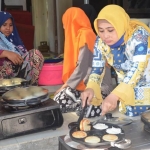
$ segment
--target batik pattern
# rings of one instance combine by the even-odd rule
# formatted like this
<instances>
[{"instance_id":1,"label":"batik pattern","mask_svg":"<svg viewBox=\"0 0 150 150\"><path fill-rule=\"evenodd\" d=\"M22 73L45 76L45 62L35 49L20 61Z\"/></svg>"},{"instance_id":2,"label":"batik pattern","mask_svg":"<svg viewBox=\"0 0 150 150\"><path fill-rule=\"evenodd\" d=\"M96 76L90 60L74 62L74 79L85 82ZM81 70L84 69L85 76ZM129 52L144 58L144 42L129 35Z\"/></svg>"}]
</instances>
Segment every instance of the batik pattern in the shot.
<instances>
[{"instance_id":1,"label":"batik pattern","mask_svg":"<svg viewBox=\"0 0 150 150\"><path fill-rule=\"evenodd\" d=\"M101 39L97 36L97 43L94 49L94 53L92 73L90 76L89 81L93 81L96 83L102 82L103 72L105 66L104 63L107 59L108 64L110 64L115 70L118 76L118 81L119 83L123 82L133 87L135 91L135 105L138 107L144 107L144 105L147 105L147 108L150 104L150 101L146 98L147 96L150 100L150 96L147 91L150 93L150 72L149 74L150 69L149 68L145 66L150 66L149 58L148 39L149 34L148 33L143 27L138 27L133 34L128 40L126 44L123 44L118 47L114 48L111 48L104 44ZM123 109L121 105L120 106L120 112L126 112L127 116L128 114L128 110L130 110L130 116L133 116L139 114L144 110L146 109L136 109L140 111L135 113L131 113L131 108L130 106L126 106L126 110L121 110ZM95 77L93 80L93 76ZM136 93L139 92L138 94Z\"/></svg>"},{"instance_id":2,"label":"batik pattern","mask_svg":"<svg viewBox=\"0 0 150 150\"><path fill-rule=\"evenodd\" d=\"M23 64L19 65L14 65L8 60L6 60L4 61L2 66L0 66L0 79L4 78L17 77L23 78L29 81L30 81L31 84L38 84L38 80L40 71L41 70L43 65L44 59L42 55L39 50L34 49L27 52L21 57L24 59Z\"/></svg>"}]
</instances>

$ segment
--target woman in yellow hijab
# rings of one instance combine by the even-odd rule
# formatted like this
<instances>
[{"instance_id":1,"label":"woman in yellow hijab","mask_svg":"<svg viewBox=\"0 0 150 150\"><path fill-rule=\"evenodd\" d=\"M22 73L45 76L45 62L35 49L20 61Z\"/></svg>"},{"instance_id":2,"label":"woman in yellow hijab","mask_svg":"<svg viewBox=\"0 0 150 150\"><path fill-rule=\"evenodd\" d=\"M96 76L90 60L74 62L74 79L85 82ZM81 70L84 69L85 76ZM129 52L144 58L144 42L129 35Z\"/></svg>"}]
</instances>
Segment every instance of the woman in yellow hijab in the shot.
<instances>
[{"instance_id":1,"label":"woman in yellow hijab","mask_svg":"<svg viewBox=\"0 0 150 150\"><path fill-rule=\"evenodd\" d=\"M54 100L59 103L62 110L62 112L75 111L80 108L81 104L80 93L84 90L86 86L85 85L90 73L92 65L92 61L94 44L96 39L96 36L91 26L90 20L89 19L86 15L82 9L76 7L72 7L68 9L67 9L62 18L63 25L65 37L64 50L63 74L62 77L64 84L56 93L55 97L54 95ZM100 112L101 111L97 111L97 106L96 108L92 108L99 113L98 114L99 116Z\"/></svg>"},{"instance_id":2,"label":"woman in yellow hijab","mask_svg":"<svg viewBox=\"0 0 150 150\"><path fill-rule=\"evenodd\" d=\"M129 116L135 116L139 115L150 107L150 73L149 75L150 67L149 57L150 51L150 40L149 36L150 30L147 25L137 20L131 20L130 18L123 8L117 5L106 5L100 12L94 22L94 26L96 31L98 35L95 45L93 59L92 73L90 75L86 90L82 94L83 106L87 97L88 97L88 102L98 107L102 102L102 115L103 115L110 111L114 110L117 106L117 102L120 101L119 110L123 113ZM103 100L101 94L101 89L98 85L102 83L105 67L105 61L114 68L118 76L118 84L114 90Z\"/></svg>"}]
</instances>

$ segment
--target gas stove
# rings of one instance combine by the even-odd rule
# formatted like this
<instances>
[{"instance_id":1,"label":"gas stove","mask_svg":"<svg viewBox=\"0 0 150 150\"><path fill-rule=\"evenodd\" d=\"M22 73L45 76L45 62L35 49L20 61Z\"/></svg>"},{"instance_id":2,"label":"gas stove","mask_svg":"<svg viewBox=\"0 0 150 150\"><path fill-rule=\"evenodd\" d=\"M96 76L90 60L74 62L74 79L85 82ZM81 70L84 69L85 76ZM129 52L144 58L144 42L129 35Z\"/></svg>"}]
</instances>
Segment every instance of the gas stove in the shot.
<instances>
[{"instance_id":1,"label":"gas stove","mask_svg":"<svg viewBox=\"0 0 150 150\"><path fill-rule=\"evenodd\" d=\"M61 127L63 123L63 117L58 104L54 101L51 99L34 106L30 107L22 108L24 107L16 108L18 109L2 104L4 103L0 102L0 140L3 139L16 136L40 131L48 129L55 129Z\"/></svg>"}]
</instances>

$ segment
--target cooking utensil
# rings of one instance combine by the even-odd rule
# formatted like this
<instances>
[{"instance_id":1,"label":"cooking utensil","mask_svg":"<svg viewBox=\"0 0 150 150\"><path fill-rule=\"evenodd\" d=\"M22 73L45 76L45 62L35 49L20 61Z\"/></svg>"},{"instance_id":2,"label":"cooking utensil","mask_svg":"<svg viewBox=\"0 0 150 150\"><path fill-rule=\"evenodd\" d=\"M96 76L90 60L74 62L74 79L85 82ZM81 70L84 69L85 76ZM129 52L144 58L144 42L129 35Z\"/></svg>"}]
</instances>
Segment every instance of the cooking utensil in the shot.
<instances>
[{"instance_id":1,"label":"cooking utensil","mask_svg":"<svg viewBox=\"0 0 150 150\"><path fill-rule=\"evenodd\" d=\"M75 126L79 126L77 127L80 128L80 123L84 116L86 108L87 108L87 103L88 97L85 102L85 106L83 108L81 112L81 114L78 119L77 122L72 122L68 124L68 128L70 129Z\"/></svg>"},{"instance_id":2,"label":"cooking utensil","mask_svg":"<svg viewBox=\"0 0 150 150\"><path fill-rule=\"evenodd\" d=\"M131 124L133 121L133 120L128 118L122 117L113 117L111 113L107 113L107 114L104 115L106 116L100 116L100 119L96 120L95 123L95 124L99 121L104 123L108 123L115 124L121 126L123 126Z\"/></svg>"},{"instance_id":3,"label":"cooking utensil","mask_svg":"<svg viewBox=\"0 0 150 150\"><path fill-rule=\"evenodd\" d=\"M141 119L143 123L150 127L150 110L149 110L145 111L145 112L141 114Z\"/></svg>"},{"instance_id":4,"label":"cooking utensil","mask_svg":"<svg viewBox=\"0 0 150 150\"><path fill-rule=\"evenodd\" d=\"M150 110L148 110L144 112L141 114L141 120L144 124L144 130L150 133Z\"/></svg>"},{"instance_id":5,"label":"cooking utensil","mask_svg":"<svg viewBox=\"0 0 150 150\"><path fill-rule=\"evenodd\" d=\"M19 78L9 78L7 79L1 79L0 82L0 95L1 95L12 89L14 89L14 88L22 86L22 82L29 82L27 80ZM15 82L15 80L19 80L21 82ZM11 84L5 84L9 82Z\"/></svg>"},{"instance_id":6,"label":"cooking utensil","mask_svg":"<svg viewBox=\"0 0 150 150\"><path fill-rule=\"evenodd\" d=\"M15 107L19 106L21 107L22 106L31 106L39 104L44 101L48 100L49 98L48 90L43 88L39 88L35 86L29 86L31 87L27 87L15 88L10 91L7 92L2 95L2 100L8 104L10 105L8 106L17 106ZM37 91L33 91L36 89L38 89Z\"/></svg>"},{"instance_id":7,"label":"cooking utensil","mask_svg":"<svg viewBox=\"0 0 150 150\"><path fill-rule=\"evenodd\" d=\"M85 106L83 108L81 112L81 115L79 117L78 121L77 121L79 129L80 127L80 123L84 116L86 108L87 108L87 103L88 97L85 102Z\"/></svg>"},{"instance_id":8,"label":"cooking utensil","mask_svg":"<svg viewBox=\"0 0 150 150\"><path fill-rule=\"evenodd\" d=\"M84 141L86 137L84 138L75 138L72 136L73 132L78 131L79 131L79 130L78 126L76 126L72 127L69 133L71 139L76 142L86 146L90 148L94 148L96 147L103 148L107 148L113 146L111 147L116 147L120 148L125 149L129 148L131 145L131 140L127 139L124 139L125 136L124 131L122 128L117 125L112 124L108 123L104 123L109 127L107 128L112 128L112 127L116 128L120 128L121 130L121 134L116 134L117 137L118 135L118 140L112 142L106 141L103 140L102 137L107 134L106 129L102 130L100 130L93 128L93 125L90 131L86 131L88 137L89 136L96 136L100 138L100 142L96 143L88 143ZM98 122L96 123L100 123L102 122ZM95 122L94 123L95 125Z\"/></svg>"}]
</instances>

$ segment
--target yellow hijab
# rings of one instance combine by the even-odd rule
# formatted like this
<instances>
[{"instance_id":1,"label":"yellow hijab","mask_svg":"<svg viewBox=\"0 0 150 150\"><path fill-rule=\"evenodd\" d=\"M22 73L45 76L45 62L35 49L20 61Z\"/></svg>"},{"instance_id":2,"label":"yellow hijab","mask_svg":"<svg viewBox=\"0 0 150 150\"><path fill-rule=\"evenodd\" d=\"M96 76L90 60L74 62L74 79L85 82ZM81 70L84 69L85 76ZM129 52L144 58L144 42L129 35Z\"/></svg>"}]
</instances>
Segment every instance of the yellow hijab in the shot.
<instances>
[{"instance_id":1,"label":"yellow hijab","mask_svg":"<svg viewBox=\"0 0 150 150\"><path fill-rule=\"evenodd\" d=\"M75 69L77 64L79 52L80 48L81 48L87 44L88 48L92 53L93 51L94 45L96 38L96 36L92 29L90 21L84 12L84 11L79 8L75 7L72 7L68 9L67 10L64 14L62 20L65 33L64 53L63 74L62 78L64 83L68 80ZM76 88L76 89L81 91L85 89L85 85L82 80L77 87Z\"/></svg>"},{"instance_id":2,"label":"yellow hijab","mask_svg":"<svg viewBox=\"0 0 150 150\"><path fill-rule=\"evenodd\" d=\"M124 36L124 40L125 42L129 39L136 28L137 26L141 26L145 28L148 32L150 32L150 28L145 24L137 20L130 20L130 18L128 14L127 14L123 8L117 5L111 4L113 5L108 5L103 8L99 13L97 17L94 22L94 27L98 35L98 33L97 20L102 19L104 19L108 21L115 29L118 35L119 40L123 35L124 34L125 34Z\"/></svg>"}]
</instances>

